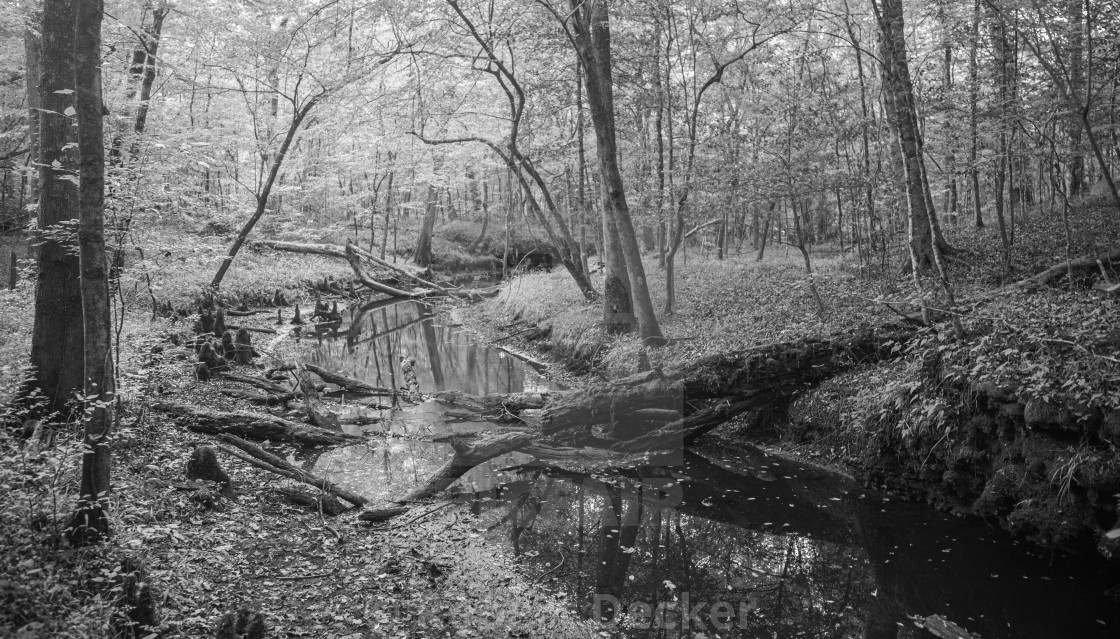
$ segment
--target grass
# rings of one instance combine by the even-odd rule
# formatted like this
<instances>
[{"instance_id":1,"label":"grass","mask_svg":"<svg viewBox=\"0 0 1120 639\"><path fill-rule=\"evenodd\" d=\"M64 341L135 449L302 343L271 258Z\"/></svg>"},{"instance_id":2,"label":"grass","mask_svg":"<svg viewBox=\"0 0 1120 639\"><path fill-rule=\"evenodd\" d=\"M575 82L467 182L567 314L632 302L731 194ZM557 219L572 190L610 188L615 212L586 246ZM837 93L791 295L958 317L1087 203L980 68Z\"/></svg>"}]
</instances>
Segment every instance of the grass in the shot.
<instances>
[{"instance_id":1,"label":"grass","mask_svg":"<svg viewBox=\"0 0 1120 639\"><path fill-rule=\"evenodd\" d=\"M664 313L666 295L664 273L649 256L644 262L651 295L663 334L672 340L667 347L645 350L634 336L608 337L600 330L600 306L587 303L565 270L516 275L498 298L467 310L467 315L489 325L505 325L517 319L552 326L552 343L564 343L583 352L598 352L601 372L611 377L635 371L644 350L652 365L667 365L718 352L747 348L762 343L792 339L811 334L825 334L848 327L890 319L892 315L885 307L869 302L884 291L881 284L860 279L840 257L814 260L815 279L829 313L823 318L819 317L807 285L808 281L800 255L772 249L762 262L756 262L753 255L734 255L725 260L692 256L677 265L675 314ZM593 283L601 290L601 277L593 276Z\"/></svg>"}]
</instances>

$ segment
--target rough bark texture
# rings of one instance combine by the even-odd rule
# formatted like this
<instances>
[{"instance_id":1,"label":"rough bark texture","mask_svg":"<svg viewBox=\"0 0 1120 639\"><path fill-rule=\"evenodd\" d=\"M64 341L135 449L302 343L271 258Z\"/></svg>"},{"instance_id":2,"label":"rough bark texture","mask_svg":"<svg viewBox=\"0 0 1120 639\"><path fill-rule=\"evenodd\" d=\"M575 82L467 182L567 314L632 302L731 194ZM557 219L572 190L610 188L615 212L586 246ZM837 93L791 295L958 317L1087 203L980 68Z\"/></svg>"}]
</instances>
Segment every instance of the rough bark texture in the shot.
<instances>
[{"instance_id":1,"label":"rough bark texture","mask_svg":"<svg viewBox=\"0 0 1120 639\"><path fill-rule=\"evenodd\" d=\"M47 410L60 412L83 387L83 332L78 257L70 252L73 245L68 236L70 231L62 224L75 217L78 210L77 167L77 149L65 147L74 141L70 119L64 112L74 109L74 62L73 51L75 4L72 0L48 0L43 5L42 36L42 73L39 85L39 98L42 109L39 120L40 163L39 168L39 230L43 235L37 254L38 275L30 362L36 373L22 395L37 391L47 400Z\"/></svg>"},{"instance_id":2,"label":"rough bark texture","mask_svg":"<svg viewBox=\"0 0 1120 639\"><path fill-rule=\"evenodd\" d=\"M83 455L78 508L67 530L72 544L81 545L97 542L109 536L109 524L105 512L110 484L110 433L114 383L111 352L111 323L108 278L108 263L104 234L104 190L105 156L103 137L101 73L101 27L104 0L84 0L76 5L73 43L75 55L75 105L79 136L80 163L79 230L81 293L84 339L84 405L83 421L85 451Z\"/></svg>"},{"instance_id":3,"label":"rough bark texture","mask_svg":"<svg viewBox=\"0 0 1120 639\"><path fill-rule=\"evenodd\" d=\"M199 408L172 402L160 402L152 405L153 410L171 415L178 422L185 422L188 429L195 432L210 434L229 434L245 438L278 442L287 442L307 446L337 445L361 442L361 437L329 431L306 424L302 424L260 413L240 412L229 413Z\"/></svg>"}]
</instances>

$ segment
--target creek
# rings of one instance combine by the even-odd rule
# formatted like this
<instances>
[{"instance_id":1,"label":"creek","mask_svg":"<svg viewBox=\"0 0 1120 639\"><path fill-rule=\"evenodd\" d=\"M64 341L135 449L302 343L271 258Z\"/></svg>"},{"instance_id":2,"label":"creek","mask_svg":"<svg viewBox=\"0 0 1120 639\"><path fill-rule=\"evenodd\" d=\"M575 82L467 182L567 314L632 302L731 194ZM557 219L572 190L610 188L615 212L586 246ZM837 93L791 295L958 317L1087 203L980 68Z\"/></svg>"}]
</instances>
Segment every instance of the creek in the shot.
<instances>
[{"instance_id":1,"label":"creek","mask_svg":"<svg viewBox=\"0 0 1120 639\"><path fill-rule=\"evenodd\" d=\"M840 475L741 444L714 441L689 449L682 464L596 471L592 463L578 468L546 466L527 454L511 453L474 468L451 489L466 504L493 543L504 545L535 586L553 591L583 617L613 617L611 629L627 636L693 636L698 632L727 637L952 637L1017 638L1120 637L1120 606L1116 599L1120 572L1104 564L1043 555L981 520L956 517L865 488ZM403 387L411 369L421 392L453 390L475 395L563 389L540 371L502 349L484 343L423 303L390 301L364 303L347 310L340 325L304 335L304 360L379 386ZM451 446L433 439L502 428L430 401L416 406L386 407L376 400L346 403L346 413L380 419L370 443L327 451L314 462L314 472L378 502L406 494L452 456ZM402 368L402 358L416 363Z\"/></svg>"}]
</instances>

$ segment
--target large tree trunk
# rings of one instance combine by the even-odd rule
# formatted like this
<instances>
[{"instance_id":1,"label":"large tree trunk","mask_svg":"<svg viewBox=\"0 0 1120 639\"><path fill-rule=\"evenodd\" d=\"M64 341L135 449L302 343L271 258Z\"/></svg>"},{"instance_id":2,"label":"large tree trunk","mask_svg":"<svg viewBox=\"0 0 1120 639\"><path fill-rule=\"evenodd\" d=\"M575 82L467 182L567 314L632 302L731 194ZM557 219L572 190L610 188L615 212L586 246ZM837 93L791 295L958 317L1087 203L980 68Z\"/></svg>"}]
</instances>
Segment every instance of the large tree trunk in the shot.
<instances>
[{"instance_id":1,"label":"large tree trunk","mask_svg":"<svg viewBox=\"0 0 1120 639\"><path fill-rule=\"evenodd\" d=\"M621 175L618 164L613 97L611 52L608 9L605 0L593 0L582 5L572 0L573 13L578 16L576 38L585 72L585 85L590 113L596 134L600 173L600 183L604 213L605 251L609 256L615 247L620 250L625 267L625 276L629 284L629 292L641 337L649 343L661 343L662 336L650 297L639 246L630 216ZM604 285L604 313L612 313L612 295L614 303L618 303L618 286L614 285L614 291L607 290L611 284L609 280ZM608 270L607 276L622 277L622 272ZM612 224L617 235L618 245L613 247Z\"/></svg>"},{"instance_id":2,"label":"large tree trunk","mask_svg":"<svg viewBox=\"0 0 1120 639\"><path fill-rule=\"evenodd\" d=\"M82 301L79 280L79 263L69 236L72 231L64 225L78 212L78 189L74 177L77 172L77 155L69 117L63 114L74 107L74 65L73 48L75 3L71 0L48 0L44 3L42 26L42 74L39 86L39 98L42 109L39 120L40 161L39 166L39 229L41 241L38 250L35 312L30 361L36 372L23 393L25 397L36 391L45 399L47 411L61 411L82 390L83 370L83 328L81 318Z\"/></svg>"},{"instance_id":3,"label":"large tree trunk","mask_svg":"<svg viewBox=\"0 0 1120 639\"><path fill-rule=\"evenodd\" d=\"M84 0L77 5L73 43L75 62L75 107L78 126L80 159L79 232L82 312L84 333L84 446L78 507L68 528L69 539L75 546L96 543L110 534L105 505L110 486L110 433L114 383L111 349L111 322L108 279L108 264L104 234L104 213L105 155L103 139L101 68L101 32L103 0Z\"/></svg>"},{"instance_id":4,"label":"large tree trunk","mask_svg":"<svg viewBox=\"0 0 1120 639\"><path fill-rule=\"evenodd\" d=\"M913 86L907 61L902 0L874 0L873 4L880 33L880 43L885 89L884 100L902 156L902 164L906 180L912 253L918 262L910 266L919 270L934 266L934 247L944 252L948 247L934 221L936 217L926 176L922 138L916 112Z\"/></svg>"}]
</instances>

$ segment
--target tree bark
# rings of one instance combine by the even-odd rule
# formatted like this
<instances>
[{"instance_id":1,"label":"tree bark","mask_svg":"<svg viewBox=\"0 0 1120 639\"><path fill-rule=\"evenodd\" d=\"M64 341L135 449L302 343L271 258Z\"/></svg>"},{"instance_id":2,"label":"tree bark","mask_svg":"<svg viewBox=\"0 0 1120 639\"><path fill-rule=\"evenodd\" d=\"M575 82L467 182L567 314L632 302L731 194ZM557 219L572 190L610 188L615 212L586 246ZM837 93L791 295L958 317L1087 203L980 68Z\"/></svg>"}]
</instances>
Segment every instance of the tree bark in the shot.
<instances>
[{"instance_id":1,"label":"tree bark","mask_svg":"<svg viewBox=\"0 0 1120 639\"><path fill-rule=\"evenodd\" d=\"M604 242L608 256L614 247L620 250L640 336L648 344L660 344L663 340L649 293L639 246L630 216L618 163L613 96L611 51L608 9L605 0L595 0L582 4L572 0L571 5L577 24L575 38L585 73L585 90L596 136L604 217ZM620 278L624 275L608 263L607 280L604 286L604 315L613 312L612 301L617 304L620 291L616 283L613 291L607 291L611 277ZM612 246L612 225L618 241L618 246ZM612 323L619 324L626 320L617 316Z\"/></svg>"},{"instance_id":2,"label":"tree bark","mask_svg":"<svg viewBox=\"0 0 1120 639\"><path fill-rule=\"evenodd\" d=\"M885 89L884 99L902 155L909 209L908 221L910 230L912 253L918 261L911 268L922 270L934 265L934 248L946 252L949 248L933 221L936 217L925 171L923 144L916 112L913 85L907 60L902 0L872 0L880 35L880 43Z\"/></svg>"},{"instance_id":3,"label":"tree bark","mask_svg":"<svg viewBox=\"0 0 1120 639\"><path fill-rule=\"evenodd\" d=\"M398 503L418 501L432 498L445 490L464 474L485 461L530 445L533 439L532 435L525 433L504 433L488 436L469 445L454 439L450 442L455 451L453 457L427 479L425 483L412 491Z\"/></svg>"},{"instance_id":4,"label":"tree bark","mask_svg":"<svg viewBox=\"0 0 1120 639\"><path fill-rule=\"evenodd\" d=\"M305 446L323 446L361 443L362 437L327 430L306 424L294 422L262 413L240 412L223 412L194 407L176 402L158 402L151 406L152 410L168 414L177 422L185 422L190 431L208 434L229 434L244 438L277 442L288 442Z\"/></svg>"},{"instance_id":5,"label":"tree bark","mask_svg":"<svg viewBox=\"0 0 1120 639\"><path fill-rule=\"evenodd\" d=\"M34 24L34 28L26 28L24 36L26 75L25 81L28 112L28 135L29 141L28 152L30 165L34 167L40 163L40 148L39 135L41 100L39 87L42 70L41 64L42 58L41 13L35 12L28 19ZM37 203L39 196L37 169L28 176L28 201Z\"/></svg>"},{"instance_id":6,"label":"tree bark","mask_svg":"<svg viewBox=\"0 0 1120 639\"><path fill-rule=\"evenodd\" d=\"M35 391L45 399L47 412L63 412L76 393L82 391L84 346L81 316L82 298L79 282L79 262L66 224L78 210L77 150L73 145L71 118L74 111L74 26L75 4L74 0L48 0L44 3L42 25L42 73L39 85L39 99L42 109L39 120L39 141L40 145L38 227L41 239L37 254L38 275L30 361L36 372L21 394L26 398Z\"/></svg>"},{"instance_id":7,"label":"tree bark","mask_svg":"<svg viewBox=\"0 0 1120 639\"><path fill-rule=\"evenodd\" d=\"M78 126L80 159L79 230L81 289L84 341L84 446L78 507L66 532L73 545L86 545L106 539L110 533L106 509L106 497L110 490L110 433L114 388L107 258L104 234L104 186L105 162L101 73L101 32L103 0L84 0L76 4L73 26L75 109Z\"/></svg>"},{"instance_id":8,"label":"tree bark","mask_svg":"<svg viewBox=\"0 0 1120 639\"><path fill-rule=\"evenodd\" d=\"M423 268L430 268L432 261L432 235L436 219L437 207L436 209L438 195L434 186L429 183L427 189L427 196L425 206L425 212L422 222L417 247L415 253L414 263Z\"/></svg>"},{"instance_id":9,"label":"tree bark","mask_svg":"<svg viewBox=\"0 0 1120 639\"><path fill-rule=\"evenodd\" d=\"M238 437L227 434L219 434L217 439L239 450L234 450L224 446L218 448L228 454L257 467L316 487L323 491L334 495L360 508L369 502L366 499L302 469L277 456L272 454L257 446Z\"/></svg>"}]
</instances>

